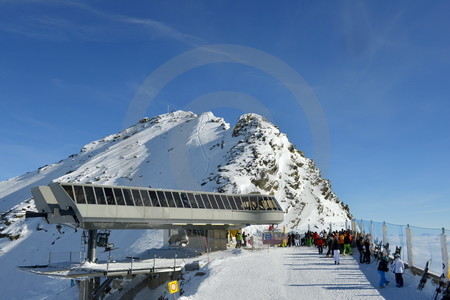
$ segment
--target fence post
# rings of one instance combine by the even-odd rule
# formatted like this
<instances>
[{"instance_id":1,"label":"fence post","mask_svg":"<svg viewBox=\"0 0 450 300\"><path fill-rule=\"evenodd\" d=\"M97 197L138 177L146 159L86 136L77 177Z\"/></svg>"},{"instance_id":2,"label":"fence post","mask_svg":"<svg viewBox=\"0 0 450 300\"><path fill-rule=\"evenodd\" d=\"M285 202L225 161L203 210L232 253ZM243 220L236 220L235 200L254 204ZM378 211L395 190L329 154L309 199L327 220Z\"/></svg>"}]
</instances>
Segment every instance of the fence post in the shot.
<instances>
[{"instance_id":1,"label":"fence post","mask_svg":"<svg viewBox=\"0 0 450 300\"><path fill-rule=\"evenodd\" d=\"M111 250L108 251L108 256L106 268L106 275L108 274L109 270L109 265L111 256L110 253L111 255Z\"/></svg>"},{"instance_id":2,"label":"fence post","mask_svg":"<svg viewBox=\"0 0 450 300\"><path fill-rule=\"evenodd\" d=\"M374 222L370 221L370 242L372 246L374 242L374 232L373 223Z\"/></svg>"},{"instance_id":3,"label":"fence post","mask_svg":"<svg viewBox=\"0 0 450 300\"><path fill-rule=\"evenodd\" d=\"M134 258L135 257L131 256L131 267L130 271L132 271L130 273L134 272L133 271L133 266Z\"/></svg>"},{"instance_id":4,"label":"fence post","mask_svg":"<svg viewBox=\"0 0 450 300\"><path fill-rule=\"evenodd\" d=\"M363 219L361 219L361 233L363 233L364 235L365 232Z\"/></svg>"},{"instance_id":5,"label":"fence post","mask_svg":"<svg viewBox=\"0 0 450 300\"><path fill-rule=\"evenodd\" d=\"M177 254L175 254L174 257L174 266L173 270L175 273L176 269L176 260Z\"/></svg>"},{"instance_id":6,"label":"fence post","mask_svg":"<svg viewBox=\"0 0 450 300\"><path fill-rule=\"evenodd\" d=\"M406 233L406 241L407 251L408 263L410 267L414 265L413 257L412 244L412 233L409 224L407 224Z\"/></svg>"},{"instance_id":7,"label":"fence post","mask_svg":"<svg viewBox=\"0 0 450 300\"><path fill-rule=\"evenodd\" d=\"M355 219L352 219L351 224L353 235L355 235L357 231L357 228Z\"/></svg>"},{"instance_id":8,"label":"fence post","mask_svg":"<svg viewBox=\"0 0 450 300\"><path fill-rule=\"evenodd\" d=\"M382 227L383 243L384 244L388 243L388 240L387 227L385 222L383 222Z\"/></svg>"},{"instance_id":9,"label":"fence post","mask_svg":"<svg viewBox=\"0 0 450 300\"><path fill-rule=\"evenodd\" d=\"M446 274L447 278L450 279L449 260L448 254L447 241L445 232L445 228L442 228L441 239L442 260L443 264L443 273Z\"/></svg>"}]
</instances>

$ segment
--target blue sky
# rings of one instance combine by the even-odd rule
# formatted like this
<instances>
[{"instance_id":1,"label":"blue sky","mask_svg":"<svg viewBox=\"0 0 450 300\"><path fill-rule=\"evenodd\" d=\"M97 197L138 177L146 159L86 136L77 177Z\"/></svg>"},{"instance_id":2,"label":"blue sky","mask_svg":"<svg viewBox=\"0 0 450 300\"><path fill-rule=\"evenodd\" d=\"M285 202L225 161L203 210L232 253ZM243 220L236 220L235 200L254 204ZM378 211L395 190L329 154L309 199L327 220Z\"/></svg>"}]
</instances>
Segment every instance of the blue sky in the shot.
<instances>
[{"instance_id":1,"label":"blue sky","mask_svg":"<svg viewBox=\"0 0 450 300\"><path fill-rule=\"evenodd\" d=\"M258 1L239 3L235 1L54 1L48 0L20 1L0 0L0 180L4 180L55 162L79 151L84 144L119 131L142 116L153 116L172 110L193 107L196 114L209 109L232 124L240 114L256 110L264 114L282 130L299 149L315 160L326 178L331 180L335 193L348 205L356 218L400 224L450 229L450 160L449 156L450 102L450 2L445 1ZM217 45L235 45L281 62L271 66L272 74L263 67L266 60L259 58L257 66L238 61L204 63L201 53L195 56L200 62L196 67L188 68L167 82L139 113L126 117L136 94L150 76L169 61L195 49ZM303 79L304 87L312 91L324 116L309 112L302 106L311 99L300 99L292 94L283 78L275 77L281 65L287 66ZM326 126L327 134L318 136L311 121L318 119ZM242 97L241 103L232 101L222 104L224 95ZM258 104L248 107L241 104L253 100Z\"/></svg>"}]
</instances>

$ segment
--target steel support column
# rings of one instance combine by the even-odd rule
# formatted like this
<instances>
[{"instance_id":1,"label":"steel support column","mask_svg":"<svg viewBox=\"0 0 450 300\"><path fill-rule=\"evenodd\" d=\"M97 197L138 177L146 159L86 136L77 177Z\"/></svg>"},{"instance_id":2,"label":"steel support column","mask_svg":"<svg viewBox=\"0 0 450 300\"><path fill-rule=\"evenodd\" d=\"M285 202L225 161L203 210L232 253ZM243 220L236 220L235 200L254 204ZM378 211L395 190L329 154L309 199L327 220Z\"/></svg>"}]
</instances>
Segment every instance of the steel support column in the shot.
<instances>
[{"instance_id":1,"label":"steel support column","mask_svg":"<svg viewBox=\"0 0 450 300\"><path fill-rule=\"evenodd\" d=\"M88 256L87 258L89 262L91 262L95 263L96 261L96 256L97 238L97 230L89 230L88 249Z\"/></svg>"}]
</instances>

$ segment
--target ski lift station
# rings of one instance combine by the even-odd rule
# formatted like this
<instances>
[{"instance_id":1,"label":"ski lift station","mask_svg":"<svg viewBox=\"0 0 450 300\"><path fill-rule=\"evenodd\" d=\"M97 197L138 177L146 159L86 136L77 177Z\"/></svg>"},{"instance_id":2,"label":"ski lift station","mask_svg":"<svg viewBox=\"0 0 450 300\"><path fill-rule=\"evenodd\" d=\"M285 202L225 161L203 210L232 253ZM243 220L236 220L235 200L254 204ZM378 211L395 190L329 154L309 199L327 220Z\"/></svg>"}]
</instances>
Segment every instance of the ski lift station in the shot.
<instances>
[{"instance_id":1,"label":"ski lift station","mask_svg":"<svg viewBox=\"0 0 450 300\"><path fill-rule=\"evenodd\" d=\"M210 245L213 250L226 250L226 230L237 230L249 225L277 224L283 222L283 211L273 195L249 194L243 195L147 188L70 183L61 183L57 182L46 186L33 187L32 192L38 213L28 212L27 217L43 217L48 224L62 224L77 228L89 230L88 261L95 261L95 252L97 237L97 230L126 229L165 229L202 230L213 237L215 245Z\"/></svg>"},{"instance_id":2,"label":"ski lift station","mask_svg":"<svg viewBox=\"0 0 450 300\"><path fill-rule=\"evenodd\" d=\"M96 263L96 247L103 247L107 250L114 246L107 241L106 231L117 229L168 229L164 240L174 245L204 251L204 245L200 240L205 239L210 241L206 250L225 250L227 245L227 230L238 230L249 225L257 225L278 224L283 221L284 213L274 196L257 194L246 194L242 195L192 191L185 191L136 187L114 186L57 182L44 186L39 186L32 188L32 195L38 212L27 212L26 217L41 217L49 224L58 224L86 230L87 236L87 261ZM91 295L98 285L95 280L81 281L80 287L84 285L83 290ZM126 268L122 271L118 270L114 275L130 274L130 270ZM143 272L155 272L155 266L151 268L144 268ZM102 276L109 276L107 271ZM198 232L203 233L200 239ZM181 268L174 266L173 270ZM88 274L81 275L89 278ZM91 277L98 278L98 274Z\"/></svg>"},{"instance_id":3,"label":"ski lift station","mask_svg":"<svg viewBox=\"0 0 450 300\"><path fill-rule=\"evenodd\" d=\"M70 226L86 229L166 229L182 227L188 229L192 228L213 229L239 229L248 225L277 224L283 221L283 212L274 196L256 194L236 195L217 193L184 191L144 188L65 183L53 183L48 186L39 186L32 189L32 193L35 200L38 216L44 217L49 224L66 224Z\"/></svg>"}]
</instances>

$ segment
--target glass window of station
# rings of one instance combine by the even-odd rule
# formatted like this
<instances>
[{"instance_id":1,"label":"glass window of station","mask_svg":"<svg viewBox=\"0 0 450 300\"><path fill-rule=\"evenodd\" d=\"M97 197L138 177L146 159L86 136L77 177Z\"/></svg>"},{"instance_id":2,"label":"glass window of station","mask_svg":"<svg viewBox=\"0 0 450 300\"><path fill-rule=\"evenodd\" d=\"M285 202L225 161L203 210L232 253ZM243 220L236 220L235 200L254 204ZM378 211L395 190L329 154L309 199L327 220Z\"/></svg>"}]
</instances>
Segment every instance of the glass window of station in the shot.
<instances>
[{"instance_id":1,"label":"glass window of station","mask_svg":"<svg viewBox=\"0 0 450 300\"><path fill-rule=\"evenodd\" d=\"M245 195L236 195L213 193L192 192L167 190L160 190L133 188L113 187L106 187L90 185L65 184L61 184L62 188L73 201L78 204L99 205L138 206L151 207L160 207L181 208L204 209L233 210L262 211L281 210L281 207L273 196L255 194Z\"/></svg>"}]
</instances>

